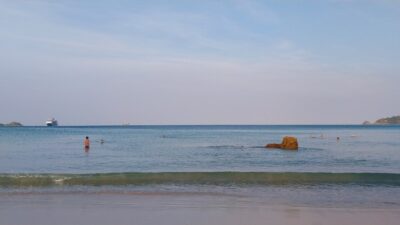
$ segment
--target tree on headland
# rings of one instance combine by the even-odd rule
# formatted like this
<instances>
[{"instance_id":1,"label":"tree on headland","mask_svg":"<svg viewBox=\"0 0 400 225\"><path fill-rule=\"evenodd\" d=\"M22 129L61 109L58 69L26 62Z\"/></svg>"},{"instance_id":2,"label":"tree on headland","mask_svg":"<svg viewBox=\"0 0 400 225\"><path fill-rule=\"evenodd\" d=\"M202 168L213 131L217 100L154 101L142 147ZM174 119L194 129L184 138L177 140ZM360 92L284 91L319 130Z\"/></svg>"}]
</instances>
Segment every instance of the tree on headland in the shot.
<instances>
[{"instance_id":1,"label":"tree on headland","mask_svg":"<svg viewBox=\"0 0 400 225\"><path fill-rule=\"evenodd\" d=\"M368 122L370 121L366 121L362 124L365 125L396 125L400 124L400 116L391 116L393 117L382 118L377 120L373 123Z\"/></svg>"},{"instance_id":2,"label":"tree on headland","mask_svg":"<svg viewBox=\"0 0 400 225\"><path fill-rule=\"evenodd\" d=\"M20 122L16 122L14 121L12 122L11 122L7 124L1 124L0 122L0 127L5 127L3 126L8 127L19 127L23 126Z\"/></svg>"},{"instance_id":3,"label":"tree on headland","mask_svg":"<svg viewBox=\"0 0 400 225\"><path fill-rule=\"evenodd\" d=\"M390 117L379 119L374 123L376 124L400 124L400 116L393 116L391 117Z\"/></svg>"}]
</instances>

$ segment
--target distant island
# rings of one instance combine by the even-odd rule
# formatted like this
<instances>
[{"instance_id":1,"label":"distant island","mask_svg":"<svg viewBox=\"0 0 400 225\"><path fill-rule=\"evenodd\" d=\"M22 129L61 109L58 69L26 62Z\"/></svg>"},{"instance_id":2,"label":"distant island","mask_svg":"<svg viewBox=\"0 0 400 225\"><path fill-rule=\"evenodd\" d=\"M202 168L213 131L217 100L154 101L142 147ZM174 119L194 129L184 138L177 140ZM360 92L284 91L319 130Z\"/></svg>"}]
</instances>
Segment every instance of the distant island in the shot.
<instances>
[{"instance_id":1,"label":"distant island","mask_svg":"<svg viewBox=\"0 0 400 225\"><path fill-rule=\"evenodd\" d=\"M391 116L393 117L382 118L377 120L373 123L369 122L370 121L366 121L362 124L365 125L399 125L400 123L400 116Z\"/></svg>"},{"instance_id":2,"label":"distant island","mask_svg":"<svg viewBox=\"0 0 400 225\"><path fill-rule=\"evenodd\" d=\"M23 126L20 122L16 122L15 121L5 124L1 124L0 122L0 127L19 127Z\"/></svg>"}]
</instances>

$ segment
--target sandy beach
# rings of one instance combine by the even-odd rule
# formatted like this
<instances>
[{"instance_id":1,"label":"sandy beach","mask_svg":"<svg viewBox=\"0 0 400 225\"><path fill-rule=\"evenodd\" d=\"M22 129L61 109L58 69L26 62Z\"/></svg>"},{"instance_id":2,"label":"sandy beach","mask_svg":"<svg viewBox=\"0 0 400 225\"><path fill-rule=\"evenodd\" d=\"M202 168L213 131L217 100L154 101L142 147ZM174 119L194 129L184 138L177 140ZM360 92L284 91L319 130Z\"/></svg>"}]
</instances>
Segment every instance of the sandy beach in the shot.
<instances>
[{"instance_id":1,"label":"sandy beach","mask_svg":"<svg viewBox=\"0 0 400 225\"><path fill-rule=\"evenodd\" d=\"M249 225L268 224L293 224L300 225L318 224L331 225L337 224L346 225L354 225L358 224L367 225L384 224L388 225L397 224L400 219L400 208L375 208L371 206L352 208L345 207L337 208L306 207L287 204L283 205L265 203L241 196L186 193L61 193L43 194L35 193L1 194L0 199L0 224L15 225L48 225L53 224L64 225L91 224L95 225L116 224L136 224L197 225L209 224L228 225L245 224Z\"/></svg>"}]
</instances>

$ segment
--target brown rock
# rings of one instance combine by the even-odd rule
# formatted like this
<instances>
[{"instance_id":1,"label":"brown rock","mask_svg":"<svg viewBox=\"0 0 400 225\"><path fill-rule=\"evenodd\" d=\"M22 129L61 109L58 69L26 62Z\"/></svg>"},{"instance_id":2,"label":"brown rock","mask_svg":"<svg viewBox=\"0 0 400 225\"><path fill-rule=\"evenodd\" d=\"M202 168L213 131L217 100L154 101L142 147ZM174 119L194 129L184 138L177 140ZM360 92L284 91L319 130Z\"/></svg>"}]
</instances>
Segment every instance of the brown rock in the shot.
<instances>
[{"instance_id":1,"label":"brown rock","mask_svg":"<svg viewBox=\"0 0 400 225\"><path fill-rule=\"evenodd\" d=\"M288 136L285 136L282 141L281 147L282 149L293 150L298 150L298 143L297 138Z\"/></svg>"},{"instance_id":2,"label":"brown rock","mask_svg":"<svg viewBox=\"0 0 400 225\"><path fill-rule=\"evenodd\" d=\"M269 148L276 148L288 150L298 150L298 143L297 138L288 136L285 136L283 139L281 144L271 143L273 144L268 144L264 147Z\"/></svg>"},{"instance_id":3,"label":"brown rock","mask_svg":"<svg viewBox=\"0 0 400 225\"><path fill-rule=\"evenodd\" d=\"M273 144L268 144L264 147L269 148L281 148L281 144L271 143Z\"/></svg>"}]
</instances>

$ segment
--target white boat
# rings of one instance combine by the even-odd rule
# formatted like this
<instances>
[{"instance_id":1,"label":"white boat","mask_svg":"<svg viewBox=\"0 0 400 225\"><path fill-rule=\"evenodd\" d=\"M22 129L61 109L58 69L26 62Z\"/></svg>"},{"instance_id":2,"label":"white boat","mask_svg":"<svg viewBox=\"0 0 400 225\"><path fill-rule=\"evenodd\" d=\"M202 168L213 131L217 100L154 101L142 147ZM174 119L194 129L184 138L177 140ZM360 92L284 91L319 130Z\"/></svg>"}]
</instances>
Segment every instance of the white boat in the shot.
<instances>
[{"instance_id":1,"label":"white boat","mask_svg":"<svg viewBox=\"0 0 400 225\"><path fill-rule=\"evenodd\" d=\"M58 123L56 119L52 118L52 119L46 121L46 125L49 126L58 126Z\"/></svg>"}]
</instances>

